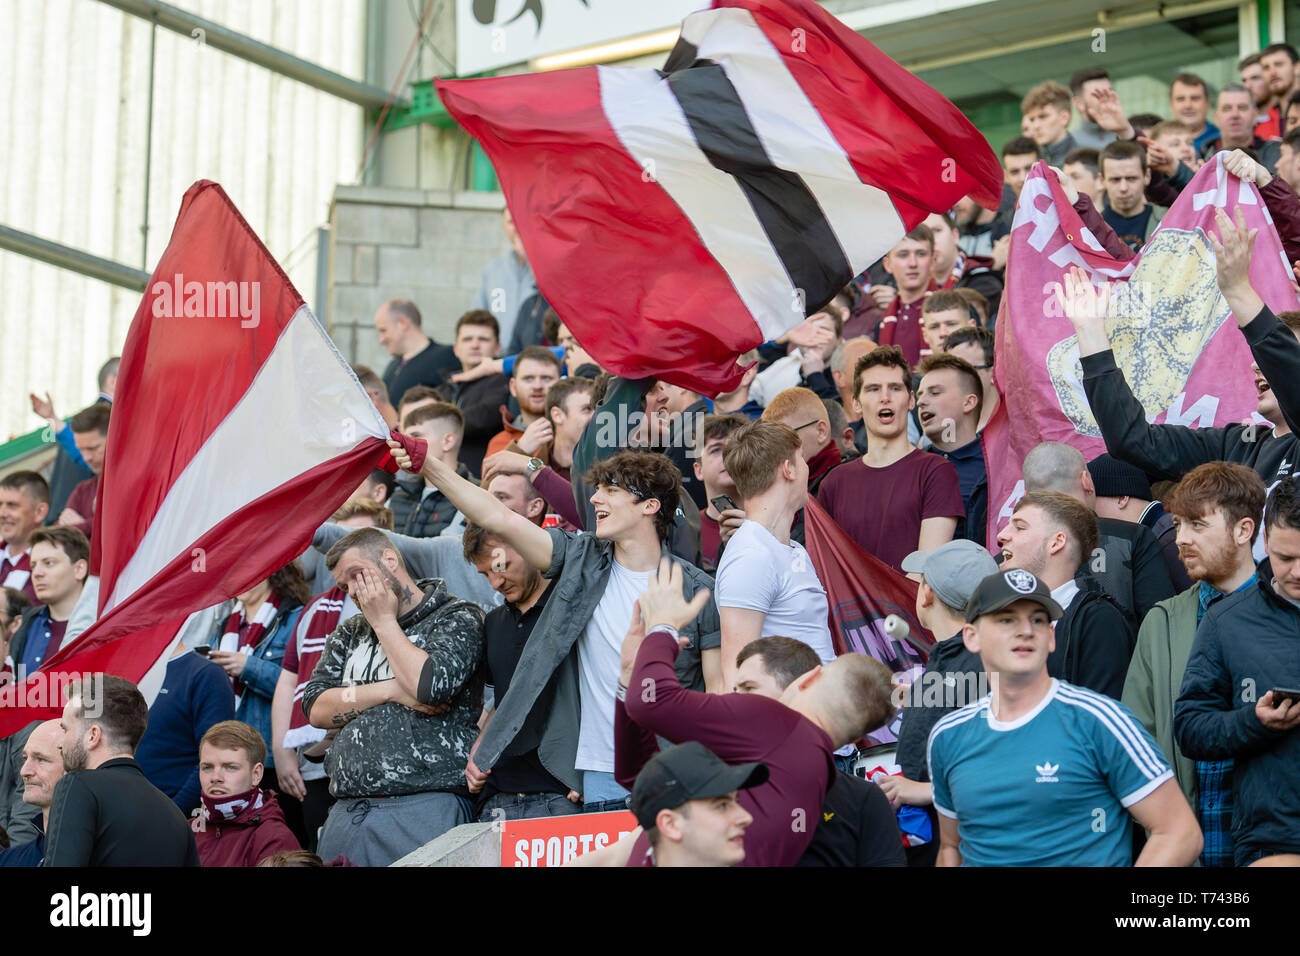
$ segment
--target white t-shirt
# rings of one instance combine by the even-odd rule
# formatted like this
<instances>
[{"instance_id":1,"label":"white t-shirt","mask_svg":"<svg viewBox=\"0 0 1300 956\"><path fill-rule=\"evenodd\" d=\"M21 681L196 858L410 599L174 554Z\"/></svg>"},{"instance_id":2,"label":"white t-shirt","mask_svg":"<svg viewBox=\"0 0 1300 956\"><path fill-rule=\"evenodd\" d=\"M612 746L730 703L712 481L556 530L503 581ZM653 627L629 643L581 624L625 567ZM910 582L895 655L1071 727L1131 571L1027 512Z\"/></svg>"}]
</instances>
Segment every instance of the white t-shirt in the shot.
<instances>
[{"instance_id":1,"label":"white t-shirt","mask_svg":"<svg viewBox=\"0 0 1300 956\"><path fill-rule=\"evenodd\" d=\"M630 622L633 606L648 585L650 572L632 572L614 560L605 590L578 644L581 715L576 761L576 770L613 773L614 767L614 745L613 736L614 708L620 670L621 647Z\"/></svg>"},{"instance_id":2,"label":"white t-shirt","mask_svg":"<svg viewBox=\"0 0 1300 956\"><path fill-rule=\"evenodd\" d=\"M800 640L810 646L825 664L836 658L828 623L828 601L826 592L804 547L795 541L783 546L762 524L746 519L728 542L716 573L716 602L718 606L761 611L766 613L760 637L779 636Z\"/></svg>"}]
</instances>

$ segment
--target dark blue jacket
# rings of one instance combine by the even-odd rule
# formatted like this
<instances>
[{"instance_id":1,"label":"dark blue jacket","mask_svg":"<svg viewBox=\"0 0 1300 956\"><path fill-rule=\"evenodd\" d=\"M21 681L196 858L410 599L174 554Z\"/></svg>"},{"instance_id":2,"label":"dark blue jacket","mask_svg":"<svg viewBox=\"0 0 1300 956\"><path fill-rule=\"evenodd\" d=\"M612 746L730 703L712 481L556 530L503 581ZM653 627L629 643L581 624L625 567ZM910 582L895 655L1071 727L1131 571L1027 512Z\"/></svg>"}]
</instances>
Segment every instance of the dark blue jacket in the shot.
<instances>
[{"instance_id":1,"label":"dark blue jacket","mask_svg":"<svg viewBox=\"0 0 1300 956\"><path fill-rule=\"evenodd\" d=\"M162 686L150 709L147 728L134 756L151 783L169 797L188 818L200 804L200 786L198 776L199 743L207 730L215 724L235 717L235 703L230 679L221 667L192 651L169 660Z\"/></svg>"},{"instance_id":2,"label":"dark blue jacket","mask_svg":"<svg viewBox=\"0 0 1300 956\"><path fill-rule=\"evenodd\" d=\"M1255 713L1256 701L1271 689L1300 687L1300 609L1274 592L1269 562L1259 564L1257 586L1225 598L1210 607L1197 631L1174 711L1174 736L1186 756L1198 760L1234 759L1232 830L1237 861L1240 865L1256 849L1280 849L1300 854L1300 729L1277 731L1264 726Z\"/></svg>"},{"instance_id":3,"label":"dark blue jacket","mask_svg":"<svg viewBox=\"0 0 1300 956\"><path fill-rule=\"evenodd\" d=\"M282 662L288 643L294 632L303 608L300 604L288 607L282 607L249 657L240 679L244 686L242 696L235 712L235 718L255 728L267 743L266 768L271 770L274 765L274 747L271 726L271 703L282 668ZM215 648L224 632L225 620L211 636L210 642Z\"/></svg>"},{"instance_id":4,"label":"dark blue jacket","mask_svg":"<svg viewBox=\"0 0 1300 956\"><path fill-rule=\"evenodd\" d=\"M38 867L44 858L45 842L45 836L42 817L38 815L35 821L38 834L34 840L14 846L0 852L0 867Z\"/></svg>"}]
</instances>

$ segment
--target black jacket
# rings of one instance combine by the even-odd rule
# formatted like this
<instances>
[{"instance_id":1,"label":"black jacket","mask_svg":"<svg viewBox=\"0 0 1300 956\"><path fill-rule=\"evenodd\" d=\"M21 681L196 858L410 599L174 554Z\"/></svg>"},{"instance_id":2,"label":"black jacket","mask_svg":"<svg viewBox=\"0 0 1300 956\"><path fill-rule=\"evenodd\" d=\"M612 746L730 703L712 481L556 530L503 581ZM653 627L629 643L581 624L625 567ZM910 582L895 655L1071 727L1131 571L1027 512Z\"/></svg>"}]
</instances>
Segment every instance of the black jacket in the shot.
<instances>
[{"instance_id":1,"label":"black jacket","mask_svg":"<svg viewBox=\"0 0 1300 956\"><path fill-rule=\"evenodd\" d=\"M1082 357L1083 386L1110 455L1141 468L1153 480L1178 480L1198 464L1221 460L1253 467L1268 486L1294 471L1298 453L1296 435L1275 436L1268 426L1234 424L1217 428L1191 428L1180 425L1151 425L1115 361L1112 350ZM1266 307L1242 331L1257 364L1270 385L1293 433L1300 418L1300 344L1291 331Z\"/></svg>"},{"instance_id":2,"label":"black jacket","mask_svg":"<svg viewBox=\"0 0 1300 956\"><path fill-rule=\"evenodd\" d=\"M1300 610L1273 591L1271 566L1266 560L1259 565L1257 586L1226 598L1211 606L1197 631L1174 710L1174 736L1186 756L1199 760L1234 759L1232 836L1239 866L1254 849L1281 849L1300 854L1300 729L1277 731L1266 728L1255 714L1255 702L1272 688L1300 686Z\"/></svg>"},{"instance_id":3,"label":"black jacket","mask_svg":"<svg viewBox=\"0 0 1300 956\"><path fill-rule=\"evenodd\" d=\"M956 635L937 642L932 649L923 674L913 685L913 696L909 696L903 709L895 758L905 778L922 782L929 781L927 754L929 734L936 723L946 715L977 700L978 676L984 672L980 657L966 649L960 630ZM942 696L937 692L940 681L944 684ZM950 677L954 680L950 686L945 680Z\"/></svg>"},{"instance_id":4,"label":"black jacket","mask_svg":"<svg viewBox=\"0 0 1300 956\"><path fill-rule=\"evenodd\" d=\"M1174 596L1175 592L1160 545L1151 530L1140 524L1098 516L1101 555L1090 556L1085 565L1108 595L1127 613L1136 627L1157 602Z\"/></svg>"},{"instance_id":5,"label":"black jacket","mask_svg":"<svg viewBox=\"0 0 1300 956\"><path fill-rule=\"evenodd\" d=\"M94 770L73 771L65 775L56 785L51 806L43 866L110 867L159 866L163 867L200 866L196 845L189 823L171 799L149 783L133 758L123 757L108 760Z\"/></svg>"},{"instance_id":6,"label":"black jacket","mask_svg":"<svg viewBox=\"0 0 1300 956\"><path fill-rule=\"evenodd\" d=\"M1075 578L1079 591L1055 625L1055 649L1048 657L1047 668L1050 675L1120 700L1136 640L1136 630L1130 618L1093 578L1085 573Z\"/></svg>"},{"instance_id":7,"label":"black jacket","mask_svg":"<svg viewBox=\"0 0 1300 956\"><path fill-rule=\"evenodd\" d=\"M488 443L501 429L501 406L507 404L510 398L508 378L500 373L470 382L444 385L441 390L447 399L459 407L465 418L464 433L459 459L476 478L482 474L482 463Z\"/></svg>"},{"instance_id":8,"label":"black jacket","mask_svg":"<svg viewBox=\"0 0 1300 956\"><path fill-rule=\"evenodd\" d=\"M1166 512L1161 502L1155 501L1141 523L1151 530L1161 548L1163 559L1176 593L1181 593L1193 584L1179 556L1176 540L1177 530L1174 526L1172 516Z\"/></svg>"},{"instance_id":9,"label":"black jacket","mask_svg":"<svg viewBox=\"0 0 1300 956\"><path fill-rule=\"evenodd\" d=\"M438 387L444 380L445 374L459 370L460 363L450 346L438 345L431 340L427 347L404 364L400 357L394 357L383 372L382 378L388 391L390 403L396 408L406 390L416 386Z\"/></svg>"},{"instance_id":10,"label":"black jacket","mask_svg":"<svg viewBox=\"0 0 1300 956\"><path fill-rule=\"evenodd\" d=\"M421 538L436 537L453 522L458 514L458 510L441 490L435 490L424 496L425 484L423 478L417 475L413 478L402 478L397 481L389 504L394 520L394 531L399 534ZM457 466L457 474L468 480L473 480L463 462Z\"/></svg>"}]
</instances>

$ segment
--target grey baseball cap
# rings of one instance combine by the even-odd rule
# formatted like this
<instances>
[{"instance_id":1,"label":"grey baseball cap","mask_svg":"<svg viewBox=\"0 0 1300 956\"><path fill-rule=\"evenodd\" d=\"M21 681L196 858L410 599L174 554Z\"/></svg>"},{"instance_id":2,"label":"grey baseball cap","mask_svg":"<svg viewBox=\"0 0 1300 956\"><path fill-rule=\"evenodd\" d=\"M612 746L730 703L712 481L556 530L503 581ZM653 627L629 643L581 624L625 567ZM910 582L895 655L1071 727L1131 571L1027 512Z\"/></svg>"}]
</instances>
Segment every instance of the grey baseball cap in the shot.
<instances>
[{"instance_id":1,"label":"grey baseball cap","mask_svg":"<svg viewBox=\"0 0 1300 956\"><path fill-rule=\"evenodd\" d=\"M987 550L973 541L962 539L949 542L931 551L914 551L904 559L901 566L904 572L922 574L926 582L944 604L953 609L964 609L974 591L984 579L998 570L997 564Z\"/></svg>"}]
</instances>

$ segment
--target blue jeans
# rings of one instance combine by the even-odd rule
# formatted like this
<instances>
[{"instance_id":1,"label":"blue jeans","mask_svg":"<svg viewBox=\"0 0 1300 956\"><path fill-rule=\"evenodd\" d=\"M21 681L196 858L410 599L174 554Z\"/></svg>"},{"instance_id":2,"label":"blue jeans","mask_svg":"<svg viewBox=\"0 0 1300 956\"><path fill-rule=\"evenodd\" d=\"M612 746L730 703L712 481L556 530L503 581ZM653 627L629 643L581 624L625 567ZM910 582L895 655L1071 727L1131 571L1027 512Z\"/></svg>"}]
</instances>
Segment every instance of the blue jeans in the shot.
<instances>
[{"instance_id":1,"label":"blue jeans","mask_svg":"<svg viewBox=\"0 0 1300 956\"><path fill-rule=\"evenodd\" d=\"M583 813L605 812L611 810L627 810L626 799L630 793L616 782L613 773L587 770L583 772Z\"/></svg>"},{"instance_id":2,"label":"blue jeans","mask_svg":"<svg viewBox=\"0 0 1300 956\"><path fill-rule=\"evenodd\" d=\"M480 810L478 818L479 822L492 822L578 814L583 812L582 806L569 800L564 794L550 793L534 793L528 794L496 792L485 800Z\"/></svg>"}]
</instances>

